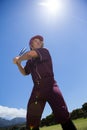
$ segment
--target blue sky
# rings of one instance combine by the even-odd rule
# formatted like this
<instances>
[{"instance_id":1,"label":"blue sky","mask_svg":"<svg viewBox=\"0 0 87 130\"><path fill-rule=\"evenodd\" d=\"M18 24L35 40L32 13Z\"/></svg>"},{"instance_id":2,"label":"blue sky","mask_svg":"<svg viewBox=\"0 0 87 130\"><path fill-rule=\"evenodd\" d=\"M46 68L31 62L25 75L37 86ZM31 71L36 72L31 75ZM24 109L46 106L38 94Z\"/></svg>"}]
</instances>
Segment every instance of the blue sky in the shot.
<instances>
[{"instance_id":1,"label":"blue sky","mask_svg":"<svg viewBox=\"0 0 87 130\"><path fill-rule=\"evenodd\" d=\"M0 84L0 117L11 118L16 116L20 116L21 114L17 115L13 113L21 113L20 111L23 110L25 116L27 104L29 98L32 90L33 84L31 76L22 76L19 72L17 66L13 64L13 58L18 55L20 50L26 46L29 50L28 43L30 38L38 33L44 37L44 46L49 49L52 57L53 63L53 67L56 80L61 90L70 112L74 109L82 107L83 103L87 102L87 4L86 0L62 0L63 8L58 12L52 14L48 11L46 7L41 6L40 4L44 0L32 0L34 1L26 0L0 0L0 43L1 41L0 54L1 59L0 68L0 72L1 74L0 79L1 83ZM44 117L50 114L51 110L47 103L43 113L43 117ZM23 62L24 66L26 62ZM14 112L14 109L18 111ZM6 114L8 109L8 114ZM12 113L10 113L12 109Z\"/></svg>"}]
</instances>

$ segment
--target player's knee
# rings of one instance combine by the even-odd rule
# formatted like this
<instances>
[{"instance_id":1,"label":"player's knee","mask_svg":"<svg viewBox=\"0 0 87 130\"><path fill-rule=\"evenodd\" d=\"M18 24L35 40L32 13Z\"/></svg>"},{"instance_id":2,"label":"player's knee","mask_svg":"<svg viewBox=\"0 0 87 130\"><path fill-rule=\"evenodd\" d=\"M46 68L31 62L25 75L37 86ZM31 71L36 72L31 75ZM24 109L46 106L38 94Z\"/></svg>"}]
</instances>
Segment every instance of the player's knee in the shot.
<instances>
[{"instance_id":1,"label":"player's knee","mask_svg":"<svg viewBox=\"0 0 87 130\"><path fill-rule=\"evenodd\" d=\"M67 109L61 109L60 111L56 111L54 114L55 118L55 121L58 123L66 122L70 117L70 115Z\"/></svg>"}]
</instances>

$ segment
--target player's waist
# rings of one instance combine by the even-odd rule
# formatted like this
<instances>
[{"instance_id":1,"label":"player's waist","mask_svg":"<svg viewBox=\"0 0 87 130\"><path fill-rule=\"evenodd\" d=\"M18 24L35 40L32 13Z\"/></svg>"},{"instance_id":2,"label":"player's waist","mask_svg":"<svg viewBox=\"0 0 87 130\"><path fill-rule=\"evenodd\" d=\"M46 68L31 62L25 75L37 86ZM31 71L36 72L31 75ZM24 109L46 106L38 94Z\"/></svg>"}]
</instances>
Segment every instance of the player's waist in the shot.
<instances>
[{"instance_id":1,"label":"player's waist","mask_svg":"<svg viewBox=\"0 0 87 130\"><path fill-rule=\"evenodd\" d=\"M52 75L47 75L45 76L41 76L41 78L35 79L33 81L35 85L39 84L38 85L42 83L47 83L47 81L54 81L54 76Z\"/></svg>"}]
</instances>

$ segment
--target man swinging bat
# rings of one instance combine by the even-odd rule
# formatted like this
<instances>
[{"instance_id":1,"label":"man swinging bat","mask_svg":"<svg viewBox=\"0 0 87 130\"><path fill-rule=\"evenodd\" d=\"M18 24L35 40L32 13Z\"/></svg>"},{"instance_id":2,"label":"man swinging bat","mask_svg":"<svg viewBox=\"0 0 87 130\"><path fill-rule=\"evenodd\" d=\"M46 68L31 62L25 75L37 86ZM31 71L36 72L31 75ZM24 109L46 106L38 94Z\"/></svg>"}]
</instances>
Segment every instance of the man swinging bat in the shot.
<instances>
[{"instance_id":1,"label":"man swinging bat","mask_svg":"<svg viewBox=\"0 0 87 130\"><path fill-rule=\"evenodd\" d=\"M14 64L16 64L23 75L26 75L31 74L34 85L29 101L27 107L27 113L26 120L27 118L26 125L26 129L29 130L39 130L39 126L42 113L44 109L46 102L48 102L52 110L55 117L56 122L61 124L63 130L76 130L76 129L73 123L70 118L68 110L66 104L57 84L54 78L53 68L52 65L52 60L49 51L45 48L43 46L43 37L39 35L35 35L37 36L32 37L29 42L30 51L27 52L20 56L15 57L13 60ZM26 60L27 60L26 65L23 67L21 64L22 60L23 61Z\"/></svg>"}]
</instances>

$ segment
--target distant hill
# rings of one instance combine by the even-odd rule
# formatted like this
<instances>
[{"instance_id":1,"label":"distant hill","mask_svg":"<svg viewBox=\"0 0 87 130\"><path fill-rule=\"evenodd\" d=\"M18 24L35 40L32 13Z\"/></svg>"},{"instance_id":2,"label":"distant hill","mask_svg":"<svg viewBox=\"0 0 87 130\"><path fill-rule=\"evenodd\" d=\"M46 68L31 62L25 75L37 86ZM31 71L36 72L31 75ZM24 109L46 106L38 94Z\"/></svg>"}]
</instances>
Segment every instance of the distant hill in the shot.
<instances>
[{"instance_id":1,"label":"distant hill","mask_svg":"<svg viewBox=\"0 0 87 130\"><path fill-rule=\"evenodd\" d=\"M2 118L0 118L0 127L9 126L10 125L10 121Z\"/></svg>"},{"instance_id":2,"label":"distant hill","mask_svg":"<svg viewBox=\"0 0 87 130\"><path fill-rule=\"evenodd\" d=\"M11 120L7 120L2 118L0 118L0 127L5 127L19 124L22 124L26 122L26 119L25 118L17 117L19 118L15 118Z\"/></svg>"}]
</instances>

